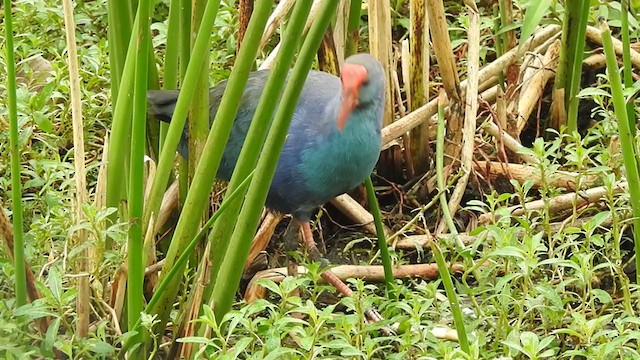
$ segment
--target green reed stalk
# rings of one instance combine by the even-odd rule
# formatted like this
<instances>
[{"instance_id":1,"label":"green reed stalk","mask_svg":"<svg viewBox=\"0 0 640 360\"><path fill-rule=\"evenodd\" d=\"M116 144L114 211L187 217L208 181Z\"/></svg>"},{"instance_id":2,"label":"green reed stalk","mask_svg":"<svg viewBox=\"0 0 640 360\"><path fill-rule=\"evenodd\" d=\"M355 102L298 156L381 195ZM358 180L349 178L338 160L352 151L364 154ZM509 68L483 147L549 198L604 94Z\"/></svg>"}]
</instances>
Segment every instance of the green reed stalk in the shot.
<instances>
[{"instance_id":1,"label":"green reed stalk","mask_svg":"<svg viewBox=\"0 0 640 360\"><path fill-rule=\"evenodd\" d=\"M27 301L26 288L26 271L24 263L23 215L22 200L21 168L20 164L21 158L21 152L19 146L19 136L17 109L15 65L15 60L13 38L13 31L11 5L11 0L4 1L4 10L6 63L7 69L7 88L8 102L7 106L9 113L10 133L12 196L14 251L16 305L19 306L25 305Z\"/></svg>"}]
</instances>

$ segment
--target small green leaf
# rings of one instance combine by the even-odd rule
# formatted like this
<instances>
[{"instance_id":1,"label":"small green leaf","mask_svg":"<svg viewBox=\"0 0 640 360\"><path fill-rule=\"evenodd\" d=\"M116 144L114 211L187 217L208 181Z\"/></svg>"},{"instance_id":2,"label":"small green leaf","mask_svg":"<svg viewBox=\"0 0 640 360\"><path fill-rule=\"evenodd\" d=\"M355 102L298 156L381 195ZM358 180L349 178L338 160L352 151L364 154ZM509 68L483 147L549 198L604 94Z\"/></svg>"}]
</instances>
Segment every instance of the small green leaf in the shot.
<instances>
[{"instance_id":1,"label":"small green leaf","mask_svg":"<svg viewBox=\"0 0 640 360\"><path fill-rule=\"evenodd\" d=\"M113 346L106 342L97 340L91 343L91 351L95 353L96 355L103 356L114 354L115 350Z\"/></svg>"},{"instance_id":2,"label":"small green leaf","mask_svg":"<svg viewBox=\"0 0 640 360\"><path fill-rule=\"evenodd\" d=\"M519 46L522 46L529 38L532 35L542 19L544 17L552 3L552 0L541 0L539 1L535 1L528 3L530 4L526 11L525 17L523 23Z\"/></svg>"},{"instance_id":3,"label":"small green leaf","mask_svg":"<svg viewBox=\"0 0 640 360\"><path fill-rule=\"evenodd\" d=\"M53 133L53 126L51 122L46 116L41 113L32 113L32 118L38 127L42 130L50 134Z\"/></svg>"},{"instance_id":4,"label":"small green leaf","mask_svg":"<svg viewBox=\"0 0 640 360\"><path fill-rule=\"evenodd\" d=\"M282 297L282 292L280 287L276 283L271 280L262 279L257 282L258 286L259 285Z\"/></svg>"},{"instance_id":5,"label":"small green leaf","mask_svg":"<svg viewBox=\"0 0 640 360\"><path fill-rule=\"evenodd\" d=\"M514 246L507 246L493 251L491 254L492 257L514 257L525 260L525 256L523 254L522 250Z\"/></svg>"},{"instance_id":6,"label":"small green leaf","mask_svg":"<svg viewBox=\"0 0 640 360\"><path fill-rule=\"evenodd\" d=\"M58 272L55 268L51 268L49 272L48 281L49 288L54 298L58 301L60 301L63 290L62 287L62 281Z\"/></svg>"},{"instance_id":7,"label":"small green leaf","mask_svg":"<svg viewBox=\"0 0 640 360\"><path fill-rule=\"evenodd\" d=\"M178 342L187 343L204 344L208 344L211 340L205 337L192 336L190 337L186 337L180 338L177 340Z\"/></svg>"},{"instance_id":8,"label":"small green leaf","mask_svg":"<svg viewBox=\"0 0 640 360\"><path fill-rule=\"evenodd\" d=\"M48 328L45 336L45 340L43 344L44 349L48 351L52 351L53 349L54 344L58 337L58 333L61 320L60 318L56 318L49 326L49 328Z\"/></svg>"}]
</instances>

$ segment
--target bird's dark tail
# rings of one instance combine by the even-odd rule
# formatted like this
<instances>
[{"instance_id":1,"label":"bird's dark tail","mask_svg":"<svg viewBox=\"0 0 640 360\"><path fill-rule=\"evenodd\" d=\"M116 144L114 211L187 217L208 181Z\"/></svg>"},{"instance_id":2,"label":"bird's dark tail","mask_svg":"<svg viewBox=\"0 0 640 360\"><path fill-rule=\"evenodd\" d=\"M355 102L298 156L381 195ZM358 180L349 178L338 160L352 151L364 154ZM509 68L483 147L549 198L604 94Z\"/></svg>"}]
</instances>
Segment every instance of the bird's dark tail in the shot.
<instances>
[{"instance_id":1,"label":"bird's dark tail","mask_svg":"<svg viewBox=\"0 0 640 360\"><path fill-rule=\"evenodd\" d=\"M147 98L149 106L148 113L161 121L169 123L173 114L178 97L179 91L175 90L149 90L147 93Z\"/></svg>"}]
</instances>

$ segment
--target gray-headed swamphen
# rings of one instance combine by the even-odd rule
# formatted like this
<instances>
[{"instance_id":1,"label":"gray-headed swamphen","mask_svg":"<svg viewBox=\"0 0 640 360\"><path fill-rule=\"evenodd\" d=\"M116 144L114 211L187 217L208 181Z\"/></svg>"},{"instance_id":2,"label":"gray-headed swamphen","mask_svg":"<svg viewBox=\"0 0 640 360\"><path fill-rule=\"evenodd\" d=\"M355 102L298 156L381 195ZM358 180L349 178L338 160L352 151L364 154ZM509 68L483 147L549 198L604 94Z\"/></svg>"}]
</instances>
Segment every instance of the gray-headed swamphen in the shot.
<instances>
[{"instance_id":1,"label":"gray-headed swamphen","mask_svg":"<svg viewBox=\"0 0 640 360\"><path fill-rule=\"evenodd\" d=\"M367 54L358 54L348 58L343 65L340 78L320 71L311 71L306 78L270 188L266 204L269 209L292 215L302 228L304 241L312 252L317 252L309 222L314 210L333 198L355 188L370 175L378 159L381 146L381 131L385 91L385 79L382 66L375 58ZM268 70L254 72L250 74L228 142L217 175L221 179L229 181L268 76ZM178 95L178 91L148 91L149 114L163 121L170 121ZM210 122L214 119L227 82L222 82L210 90ZM350 295L351 290L328 270L323 277L345 295ZM188 155L187 135L185 130L178 151L183 157Z\"/></svg>"}]
</instances>

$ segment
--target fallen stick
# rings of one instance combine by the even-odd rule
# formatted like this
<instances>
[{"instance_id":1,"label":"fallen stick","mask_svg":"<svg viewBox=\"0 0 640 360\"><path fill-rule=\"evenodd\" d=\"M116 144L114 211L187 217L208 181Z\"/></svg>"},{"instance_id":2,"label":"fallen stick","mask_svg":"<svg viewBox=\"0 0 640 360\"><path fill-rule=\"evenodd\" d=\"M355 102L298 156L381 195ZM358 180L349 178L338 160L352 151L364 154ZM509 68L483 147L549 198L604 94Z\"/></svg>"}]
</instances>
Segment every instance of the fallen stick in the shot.
<instances>
[{"instance_id":1,"label":"fallen stick","mask_svg":"<svg viewBox=\"0 0 640 360\"><path fill-rule=\"evenodd\" d=\"M586 38L590 41L599 45L602 46L602 39L601 32L598 28L591 26L587 26L586 33ZM636 68L640 68L640 53L630 48L630 58L632 65ZM623 49L623 45L621 41L613 37L611 39L613 43L615 53L619 56L622 56Z\"/></svg>"},{"instance_id":2,"label":"fallen stick","mask_svg":"<svg viewBox=\"0 0 640 360\"><path fill-rule=\"evenodd\" d=\"M528 180L534 181L534 187L538 187L542 186L542 179L540 175L540 170L535 166L522 164L506 163L487 161L476 161L474 164L474 170L482 174L490 180L495 180L502 176L518 181L521 184ZM575 191L577 182L580 175L576 172L560 171L559 170L550 174L544 179L547 185L551 185L557 187L562 187L570 190ZM597 177L593 176L583 176L581 185L585 187L591 187L595 185L597 181Z\"/></svg>"},{"instance_id":3,"label":"fallen stick","mask_svg":"<svg viewBox=\"0 0 640 360\"><path fill-rule=\"evenodd\" d=\"M608 190L605 186L601 186L576 193L574 192L561 195L550 199L549 204L549 211L553 213L572 208L575 200L577 208L589 203L593 203L601 200L606 195ZM546 205L544 200L540 199L526 203L524 208L520 205L510 207L509 211L512 216L521 216L527 211L535 211L543 209ZM614 186L613 191L616 194L627 190L627 182L620 182ZM481 215L478 219L479 226L486 224L491 220L492 214L489 213Z\"/></svg>"},{"instance_id":4,"label":"fallen stick","mask_svg":"<svg viewBox=\"0 0 640 360\"><path fill-rule=\"evenodd\" d=\"M318 12L319 6L322 2L318 0L314 0L307 19L304 30L302 35L306 34L312 23L314 22ZM278 43L267 57L259 67L260 70L265 69L270 69L273 65L275 61L276 57L280 50L281 42Z\"/></svg>"},{"instance_id":5,"label":"fallen stick","mask_svg":"<svg viewBox=\"0 0 640 360\"><path fill-rule=\"evenodd\" d=\"M504 131L501 131L499 127L492 121L487 121L483 127L486 132L490 135L494 136L497 141L502 141L505 147L514 153L516 153L519 158L530 164L534 164L538 163L537 159L531 155L518 153L519 150L525 148L520 142Z\"/></svg>"},{"instance_id":6,"label":"fallen stick","mask_svg":"<svg viewBox=\"0 0 640 360\"><path fill-rule=\"evenodd\" d=\"M374 222L373 215L370 213L348 194L343 194L330 201L335 207L352 220L355 224L359 224L363 229L371 234L376 234L376 230ZM392 232L385 226L384 231L387 236Z\"/></svg>"},{"instance_id":7,"label":"fallen stick","mask_svg":"<svg viewBox=\"0 0 640 360\"><path fill-rule=\"evenodd\" d=\"M367 265L363 266L355 265L339 265L331 268L331 270L339 279L344 280L351 278L359 278L371 282L380 282L384 281L384 270L382 265ZM261 286L256 283L260 279L270 280L276 283L282 282L286 276L287 272L287 267L276 268L260 271L253 277L249 284L245 293L245 300L250 301L262 297L258 295L264 295L264 291L260 290ZM417 277L425 279L436 279L439 275L437 264L415 264L413 265L404 265L393 268L393 275L395 279ZM450 270L455 273L464 271L463 265L457 263L450 266ZM298 266L298 274L304 274L308 272L307 268L303 266Z\"/></svg>"}]
</instances>

